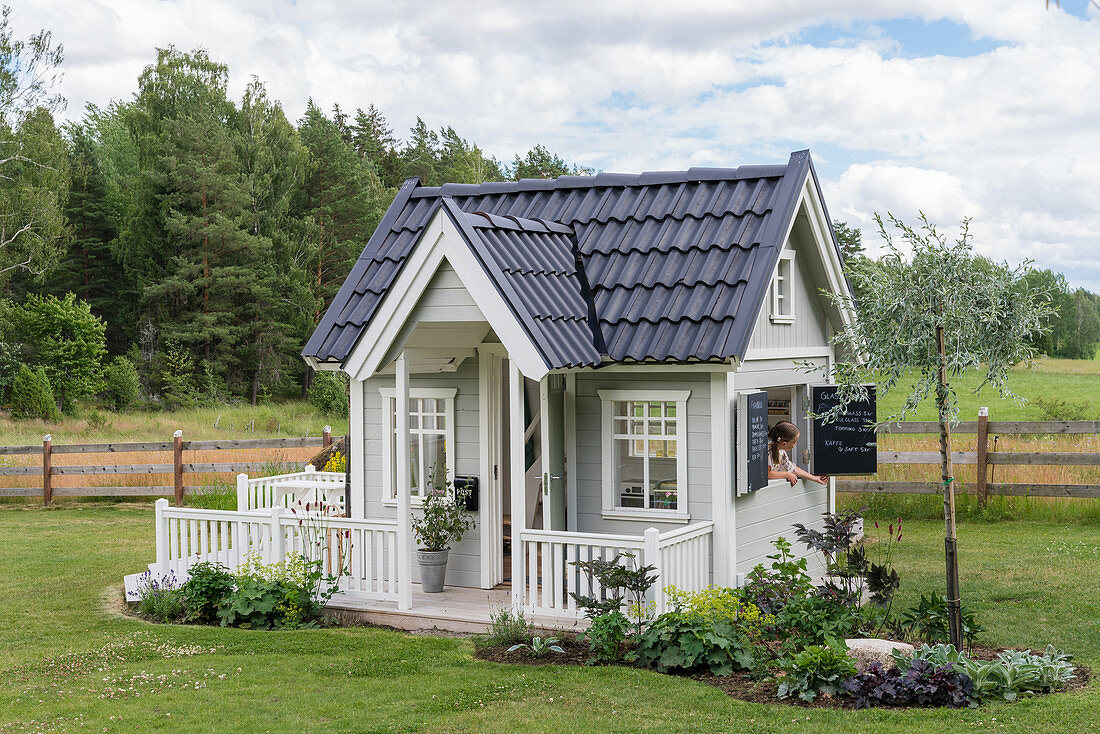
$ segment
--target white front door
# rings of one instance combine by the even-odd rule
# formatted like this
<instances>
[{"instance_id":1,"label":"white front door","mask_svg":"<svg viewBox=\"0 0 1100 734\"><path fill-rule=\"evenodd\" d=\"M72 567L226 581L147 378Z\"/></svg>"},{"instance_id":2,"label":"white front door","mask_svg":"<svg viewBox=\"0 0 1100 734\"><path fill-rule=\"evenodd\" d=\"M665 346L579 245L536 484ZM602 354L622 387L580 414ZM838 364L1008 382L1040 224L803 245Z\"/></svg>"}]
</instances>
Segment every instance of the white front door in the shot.
<instances>
[{"instance_id":1,"label":"white front door","mask_svg":"<svg viewBox=\"0 0 1100 734\"><path fill-rule=\"evenodd\" d=\"M505 505L508 494L506 487L508 472L504 451L507 434L504 423L507 410L504 380L506 365L503 346L498 344L484 344L478 347L479 361L479 392L480 496L479 519L481 530L481 579L483 588L492 588L505 581Z\"/></svg>"}]
</instances>

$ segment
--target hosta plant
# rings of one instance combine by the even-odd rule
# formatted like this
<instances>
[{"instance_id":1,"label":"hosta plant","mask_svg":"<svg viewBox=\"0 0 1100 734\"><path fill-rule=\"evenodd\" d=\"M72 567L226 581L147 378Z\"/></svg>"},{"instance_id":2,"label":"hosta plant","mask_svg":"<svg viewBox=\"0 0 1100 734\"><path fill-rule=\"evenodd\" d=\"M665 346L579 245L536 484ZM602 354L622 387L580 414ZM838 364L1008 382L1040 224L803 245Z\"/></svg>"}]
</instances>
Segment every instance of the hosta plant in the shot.
<instances>
[{"instance_id":1,"label":"hosta plant","mask_svg":"<svg viewBox=\"0 0 1100 734\"><path fill-rule=\"evenodd\" d=\"M512 646L508 649L508 653L520 649L528 649L533 657L538 658L544 657L551 652L564 654L564 650L560 645L560 639L552 637L544 639L539 636L534 636L529 643L519 643Z\"/></svg>"},{"instance_id":2,"label":"hosta plant","mask_svg":"<svg viewBox=\"0 0 1100 734\"><path fill-rule=\"evenodd\" d=\"M1037 693L1058 689L1072 678L1076 669L1070 662L1070 657L1051 646L1041 655L1026 651L1005 650L992 661L973 660L950 645L923 645L910 658L895 652L894 658L901 666L911 660L921 659L938 666L950 665L970 678L973 683L973 696L976 701L997 698L1012 701L1022 693Z\"/></svg>"}]
</instances>

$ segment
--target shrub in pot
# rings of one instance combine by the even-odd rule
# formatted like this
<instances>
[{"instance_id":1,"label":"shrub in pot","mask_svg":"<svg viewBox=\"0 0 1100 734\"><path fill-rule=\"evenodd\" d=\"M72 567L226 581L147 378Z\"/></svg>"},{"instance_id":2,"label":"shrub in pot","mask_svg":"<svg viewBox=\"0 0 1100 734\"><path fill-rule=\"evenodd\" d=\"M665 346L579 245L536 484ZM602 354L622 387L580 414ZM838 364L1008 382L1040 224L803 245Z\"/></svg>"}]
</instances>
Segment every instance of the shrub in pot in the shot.
<instances>
[{"instance_id":1,"label":"shrub in pot","mask_svg":"<svg viewBox=\"0 0 1100 734\"><path fill-rule=\"evenodd\" d=\"M473 527L474 521L470 513L464 509L465 488L452 490L451 483L449 480L433 484L423 493L422 515L411 519L412 529L418 544L417 559L420 570L422 590L428 594L443 591L447 560L451 544L460 542L463 534Z\"/></svg>"}]
</instances>

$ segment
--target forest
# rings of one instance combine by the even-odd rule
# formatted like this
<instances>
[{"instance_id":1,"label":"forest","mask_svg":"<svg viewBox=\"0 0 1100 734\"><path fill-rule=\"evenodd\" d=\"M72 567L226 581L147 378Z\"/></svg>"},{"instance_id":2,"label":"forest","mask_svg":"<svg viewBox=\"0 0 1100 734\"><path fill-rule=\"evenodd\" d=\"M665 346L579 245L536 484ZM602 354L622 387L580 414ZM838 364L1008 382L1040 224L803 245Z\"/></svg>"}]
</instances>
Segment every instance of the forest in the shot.
<instances>
[{"instance_id":1,"label":"forest","mask_svg":"<svg viewBox=\"0 0 1100 734\"><path fill-rule=\"evenodd\" d=\"M420 118L402 139L375 105L350 110L310 101L301 119L291 122L261 80L253 77L238 100L229 96L229 68L201 50L160 49L138 78L132 98L86 108L78 121L60 122L66 103L56 91L64 61L63 49L45 30L25 40L13 37L5 7L0 25L0 404L10 405L13 416L50 417L94 398L119 410L139 404L170 409L228 400L256 403L271 396L303 396L314 381L298 353L405 178L416 176L425 186L591 173L538 145L508 161L496 160L449 125L434 130ZM1100 333L1100 296L1070 288L1061 274L1036 269L1035 284L1051 291L1059 309L1051 335L1037 349L1053 356L1091 358ZM837 222L838 237L851 268L867 261L858 230Z\"/></svg>"}]
</instances>

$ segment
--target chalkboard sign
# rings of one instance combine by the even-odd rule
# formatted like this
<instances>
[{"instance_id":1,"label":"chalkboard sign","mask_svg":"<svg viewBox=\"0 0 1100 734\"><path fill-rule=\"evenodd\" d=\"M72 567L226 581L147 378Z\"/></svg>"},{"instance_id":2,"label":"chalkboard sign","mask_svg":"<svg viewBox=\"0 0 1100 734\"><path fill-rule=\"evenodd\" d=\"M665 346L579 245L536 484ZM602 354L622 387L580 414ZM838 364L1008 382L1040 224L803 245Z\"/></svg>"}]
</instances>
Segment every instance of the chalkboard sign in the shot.
<instances>
[{"instance_id":1,"label":"chalkboard sign","mask_svg":"<svg viewBox=\"0 0 1100 734\"><path fill-rule=\"evenodd\" d=\"M738 419L737 494L743 494L760 489L768 484L768 395L765 391L740 393L738 397Z\"/></svg>"},{"instance_id":2,"label":"chalkboard sign","mask_svg":"<svg viewBox=\"0 0 1100 734\"><path fill-rule=\"evenodd\" d=\"M813 418L813 470L814 474L839 475L873 474L877 472L877 442L875 432L868 426L877 420L875 386L869 385L867 400L852 402L847 405L847 412L831 422L824 424L820 418ZM836 385L812 386L812 404L814 414L822 414L839 404Z\"/></svg>"}]
</instances>

